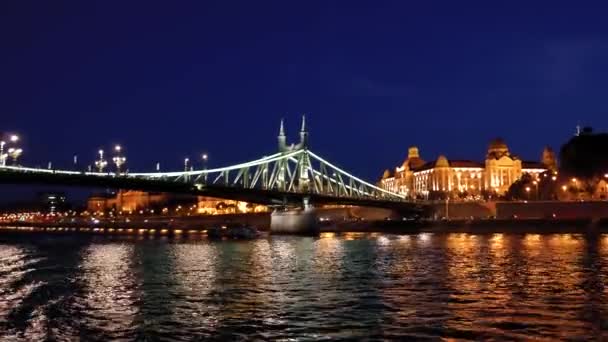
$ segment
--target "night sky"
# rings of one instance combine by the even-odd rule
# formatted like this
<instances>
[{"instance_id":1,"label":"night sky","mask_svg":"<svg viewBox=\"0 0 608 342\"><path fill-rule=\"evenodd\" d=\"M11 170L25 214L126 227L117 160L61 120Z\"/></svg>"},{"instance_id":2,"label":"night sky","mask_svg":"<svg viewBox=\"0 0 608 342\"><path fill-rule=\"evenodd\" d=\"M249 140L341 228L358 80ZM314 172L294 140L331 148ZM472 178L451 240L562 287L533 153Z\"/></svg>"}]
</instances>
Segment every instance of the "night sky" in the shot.
<instances>
[{"instance_id":1,"label":"night sky","mask_svg":"<svg viewBox=\"0 0 608 342\"><path fill-rule=\"evenodd\" d=\"M209 152L209 166L222 166L258 158L275 152L280 117L286 119L287 134L295 141L301 114L307 115L312 150L336 164L369 180L376 180L384 169L401 164L410 145L418 145L423 159L433 160L441 153L452 159L483 160L488 142L495 137L504 137L512 152L527 160L539 160L543 146L549 145L556 149L574 133L577 122L600 131L608 129L608 27L605 6L587 7L591 2L536 1L483 2L437 1L166 1L161 3L122 1L1 1L0 6L0 131L18 132L24 137L24 164L69 166L75 153L83 164L91 164L99 148L121 143L126 149L130 170L152 170L158 160L164 169L182 169L184 156L198 161L202 152ZM2 187L5 199L16 195L14 187Z\"/></svg>"}]
</instances>

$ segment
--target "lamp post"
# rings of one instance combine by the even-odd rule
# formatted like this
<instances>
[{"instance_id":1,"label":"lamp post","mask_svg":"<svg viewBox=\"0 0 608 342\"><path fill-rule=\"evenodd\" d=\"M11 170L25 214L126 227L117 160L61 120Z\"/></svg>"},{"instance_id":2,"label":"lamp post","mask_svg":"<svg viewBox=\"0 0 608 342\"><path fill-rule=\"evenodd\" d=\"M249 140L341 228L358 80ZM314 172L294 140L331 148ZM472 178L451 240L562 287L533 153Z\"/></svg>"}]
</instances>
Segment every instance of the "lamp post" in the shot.
<instances>
[{"instance_id":1,"label":"lamp post","mask_svg":"<svg viewBox=\"0 0 608 342\"><path fill-rule=\"evenodd\" d=\"M527 195L528 201L530 198L529 194L530 192L530 188L528 185L525 189L527 193Z\"/></svg>"},{"instance_id":2,"label":"lamp post","mask_svg":"<svg viewBox=\"0 0 608 342\"><path fill-rule=\"evenodd\" d=\"M539 196L538 181L534 180L536 181L533 181L534 186L535 184L536 200L539 200Z\"/></svg>"},{"instance_id":3,"label":"lamp post","mask_svg":"<svg viewBox=\"0 0 608 342\"><path fill-rule=\"evenodd\" d=\"M203 153L202 155L203 165L203 170L206 171L207 167L207 163L208 157L207 153ZM207 180L207 175L205 172L204 177L204 181L206 184Z\"/></svg>"},{"instance_id":4,"label":"lamp post","mask_svg":"<svg viewBox=\"0 0 608 342\"><path fill-rule=\"evenodd\" d=\"M10 148L5 152L5 147L8 143L4 140L0 140L0 166L6 166L7 159L10 157L13 158L13 163L16 164L18 157L22 154L23 150L19 148ZM9 142L13 144L17 143L20 139L18 135L13 134L8 138Z\"/></svg>"},{"instance_id":5,"label":"lamp post","mask_svg":"<svg viewBox=\"0 0 608 342\"><path fill-rule=\"evenodd\" d=\"M6 164L6 156L4 153L4 147L6 144L6 142L2 140L0 140L0 166L5 166Z\"/></svg>"},{"instance_id":6,"label":"lamp post","mask_svg":"<svg viewBox=\"0 0 608 342\"><path fill-rule=\"evenodd\" d=\"M121 166L125 164L126 162L126 157L122 156L121 154L122 148L120 145L116 145L114 149L117 155L112 159L116 167L116 175L119 175L121 172Z\"/></svg>"},{"instance_id":7,"label":"lamp post","mask_svg":"<svg viewBox=\"0 0 608 342\"><path fill-rule=\"evenodd\" d=\"M95 160L95 166L98 170L102 174L104 169L107 165L107 161L103 158L104 152L101 148L98 152L99 156L99 158L96 162Z\"/></svg>"},{"instance_id":8,"label":"lamp post","mask_svg":"<svg viewBox=\"0 0 608 342\"><path fill-rule=\"evenodd\" d=\"M23 150L20 148L9 148L7 152L8 152L8 155L12 158L13 164L13 165L17 165L17 161L20 155L22 154Z\"/></svg>"}]
</instances>

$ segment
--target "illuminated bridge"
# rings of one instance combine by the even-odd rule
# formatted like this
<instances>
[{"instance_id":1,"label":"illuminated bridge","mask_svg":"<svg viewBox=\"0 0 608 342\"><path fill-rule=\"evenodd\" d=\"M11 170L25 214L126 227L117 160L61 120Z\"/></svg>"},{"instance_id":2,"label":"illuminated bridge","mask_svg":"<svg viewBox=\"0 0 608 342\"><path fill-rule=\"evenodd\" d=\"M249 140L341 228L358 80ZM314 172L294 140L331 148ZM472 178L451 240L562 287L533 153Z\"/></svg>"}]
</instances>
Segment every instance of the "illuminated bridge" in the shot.
<instances>
[{"instance_id":1,"label":"illuminated bridge","mask_svg":"<svg viewBox=\"0 0 608 342\"><path fill-rule=\"evenodd\" d=\"M303 117L299 143L288 146L282 120L278 140L278 152L260 159L226 167L196 170L188 169L171 172L85 172L0 165L0 183L25 184L44 184L97 187L180 193L184 193L237 200L286 208L291 207L309 208L315 205L333 204L354 205L391 209L399 211L403 216L412 216L420 214L424 209L421 205L407 200L403 195L391 192L363 180L336 166L308 149L308 134ZM105 162L101 153L100 159L96 164Z\"/></svg>"}]
</instances>

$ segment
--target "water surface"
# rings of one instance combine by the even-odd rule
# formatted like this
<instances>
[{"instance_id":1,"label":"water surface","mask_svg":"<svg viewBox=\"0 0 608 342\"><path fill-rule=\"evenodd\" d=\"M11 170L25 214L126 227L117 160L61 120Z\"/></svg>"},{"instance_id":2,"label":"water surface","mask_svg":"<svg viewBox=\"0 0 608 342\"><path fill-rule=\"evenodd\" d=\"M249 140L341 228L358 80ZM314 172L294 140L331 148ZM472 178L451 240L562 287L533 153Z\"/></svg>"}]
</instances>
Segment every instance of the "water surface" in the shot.
<instances>
[{"instance_id":1,"label":"water surface","mask_svg":"<svg viewBox=\"0 0 608 342\"><path fill-rule=\"evenodd\" d=\"M608 338L603 331L607 325L606 272L608 268L608 236L511 234L480 235L454 234L387 235L379 234L323 234L319 238L299 237L277 237L245 242L212 242L205 240L181 240L38 235L26 234L19 237L0 236L0 340L164 340L221 339L304 340L365 338L378 339L511 339L533 338L550 340Z\"/></svg>"}]
</instances>

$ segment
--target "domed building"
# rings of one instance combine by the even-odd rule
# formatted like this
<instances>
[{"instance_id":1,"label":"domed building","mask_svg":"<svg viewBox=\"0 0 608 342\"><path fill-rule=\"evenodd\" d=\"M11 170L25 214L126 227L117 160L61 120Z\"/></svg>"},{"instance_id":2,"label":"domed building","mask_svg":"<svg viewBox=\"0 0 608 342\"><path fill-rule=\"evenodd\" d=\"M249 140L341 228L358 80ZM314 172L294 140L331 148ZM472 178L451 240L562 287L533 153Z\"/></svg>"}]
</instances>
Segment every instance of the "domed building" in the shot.
<instances>
[{"instance_id":1,"label":"domed building","mask_svg":"<svg viewBox=\"0 0 608 342\"><path fill-rule=\"evenodd\" d=\"M450 160L445 156L441 155L435 161L425 162L420 157L418 147L409 147L408 152L408 157L393 173L385 172L380 182L381 186L387 190L403 194L412 198L428 198L429 192L441 192L456 196L464 194L473 195L479 195L484 191L500 195L505 193L511 185L525 173L538 177L538 175L555 165L555 159L545 148L543 152L541 162L526 162L511 154L507 145L503 139L498 138L491 141L488 147L485 160L481 162L466 160Z\"/></svg>"}]
</instances>

